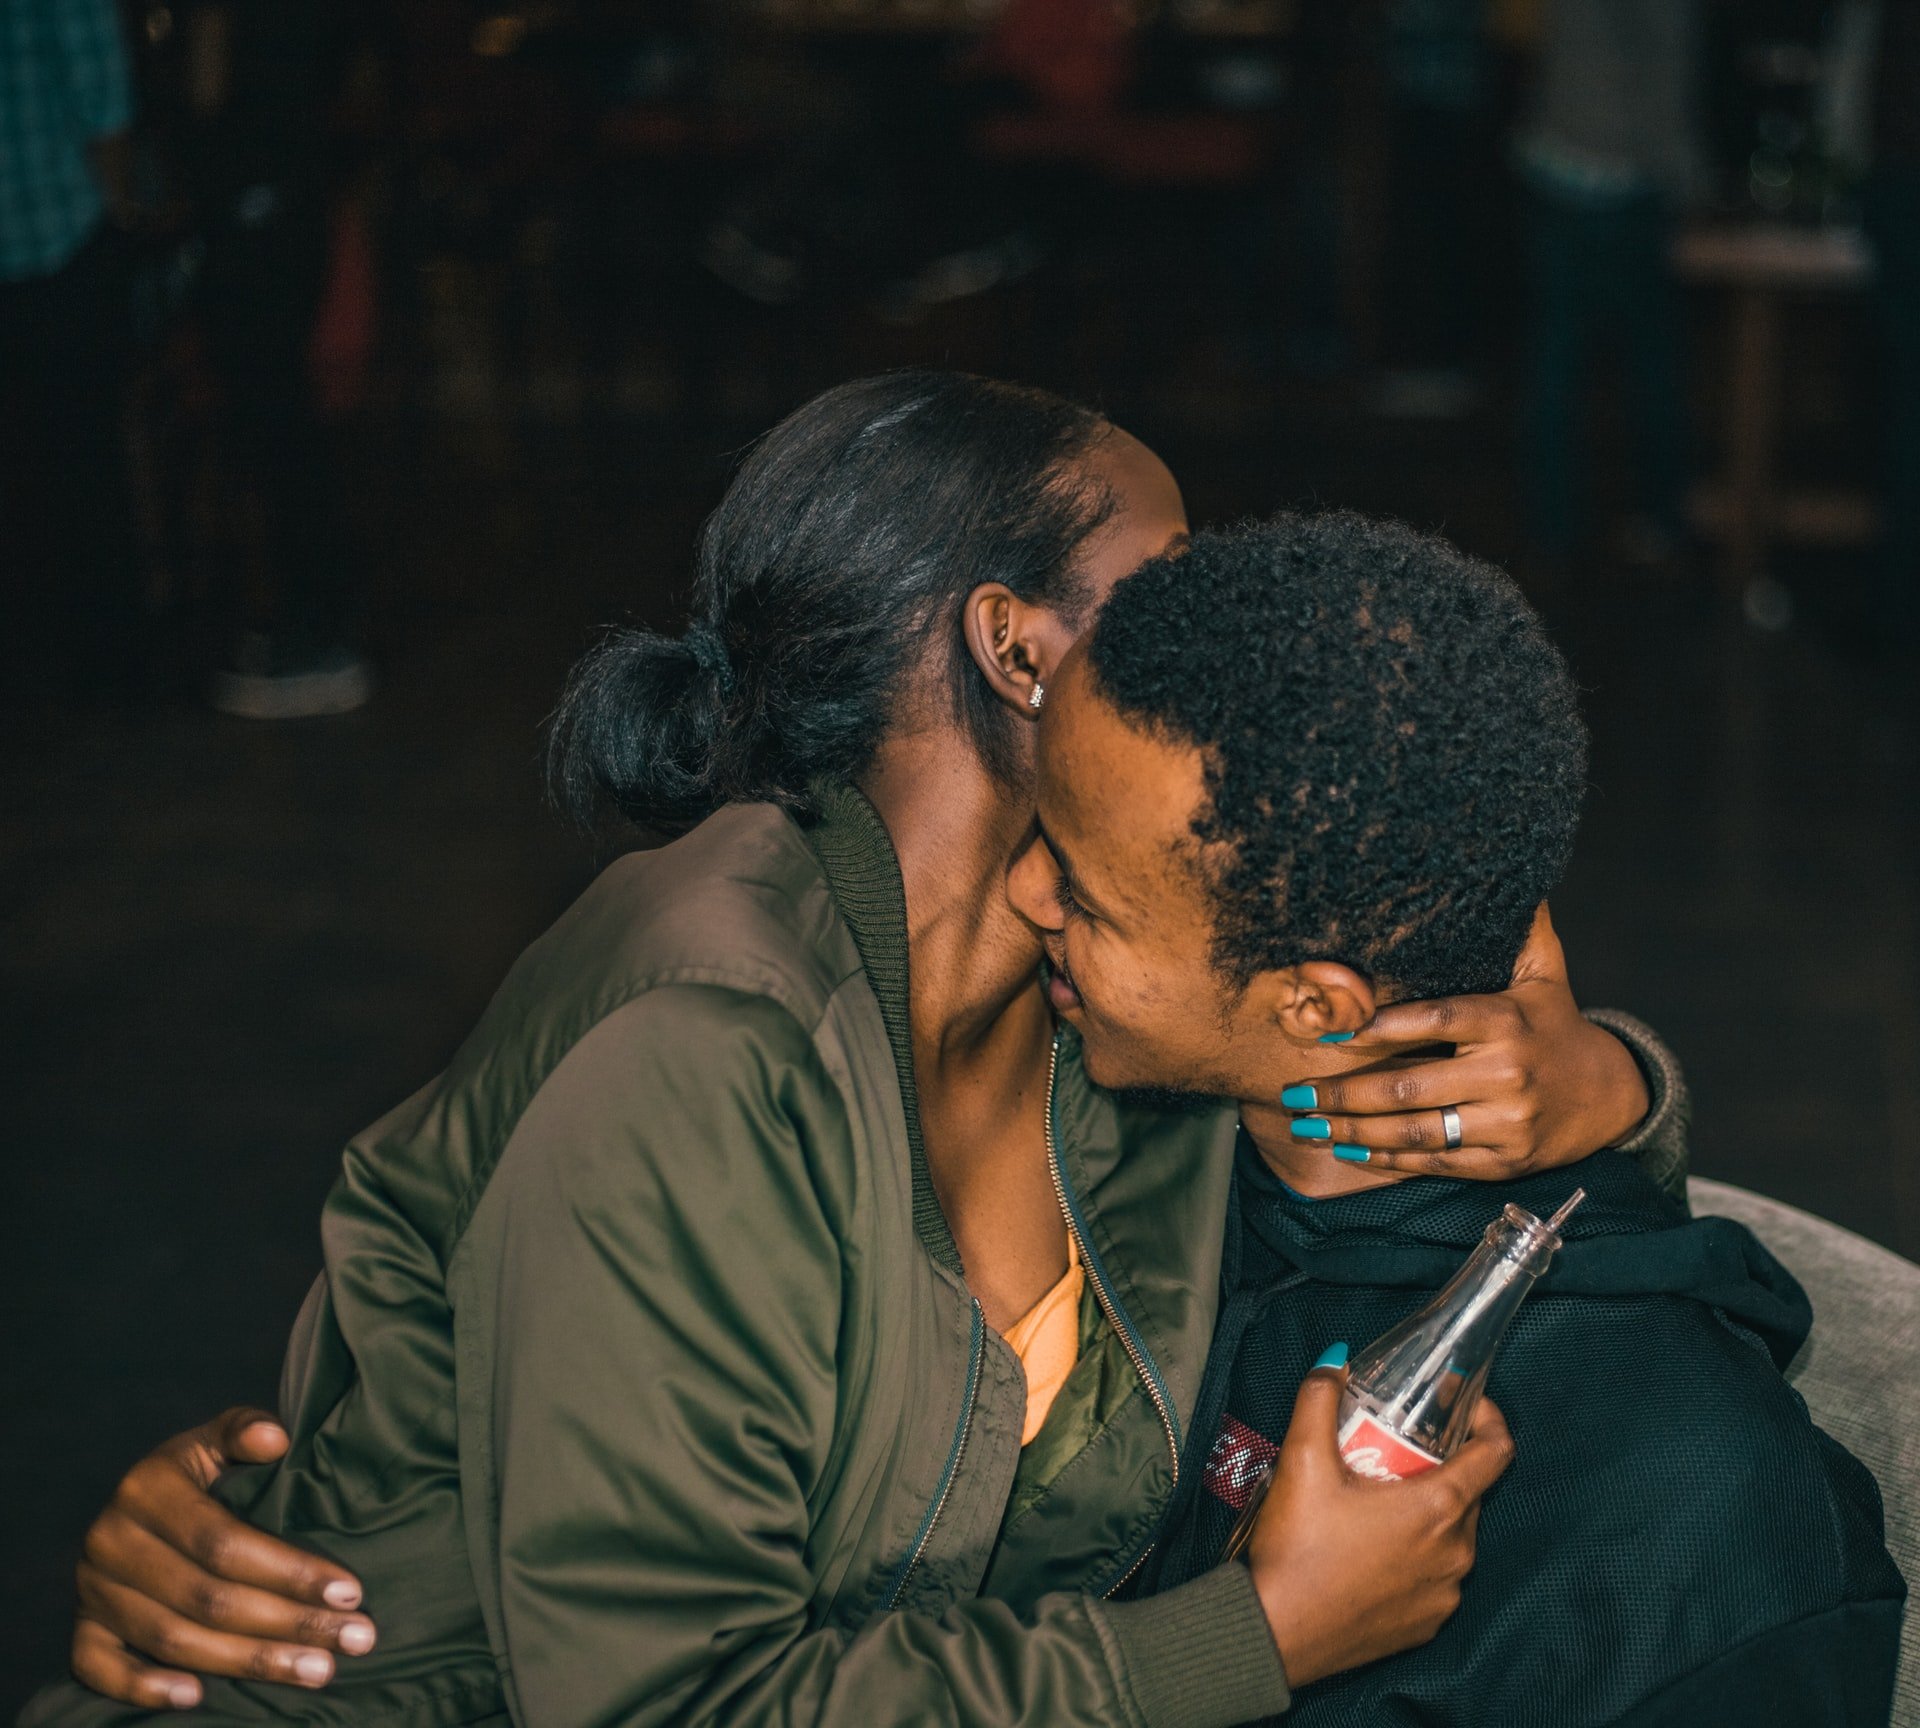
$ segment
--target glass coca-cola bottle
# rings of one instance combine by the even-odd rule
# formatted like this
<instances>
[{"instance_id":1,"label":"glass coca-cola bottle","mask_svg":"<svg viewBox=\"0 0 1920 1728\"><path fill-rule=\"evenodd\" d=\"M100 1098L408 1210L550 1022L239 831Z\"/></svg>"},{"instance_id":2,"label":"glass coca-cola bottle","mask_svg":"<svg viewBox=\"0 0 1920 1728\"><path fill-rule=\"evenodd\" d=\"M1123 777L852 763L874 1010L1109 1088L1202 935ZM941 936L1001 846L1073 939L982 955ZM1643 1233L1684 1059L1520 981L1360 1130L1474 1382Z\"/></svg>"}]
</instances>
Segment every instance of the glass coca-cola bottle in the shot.
<instances>
[{"instance_id":1,"label":"glass coca-cola bottle","mask_svg":"<svg viewBox=\"0 0 1920 1728\"><path fill-rule=\"evenodd\" d=\"M1561 1244L1559 1228L1586 1196L1580 1188L1545 1222L1512 1203L1488 1226L1481 1244L1433 1300L1353 1357L1338 1419L1338 1445L1349 1470L1374 1480L1397 1481L1440 1464L1463 1443L1501 1340L1516 1311ZM1252 1490L1221 1557L1236 1558L1247 1545L1271 1479L1271 1468Z\"/></svg>"},{"instance_id":2,"label":"glass coca-cola bottle","mask_svg":"<svg viewBox=\"0 0 1920 1728\"><path fill-rule=\"evenodd\" d=\"M1559 1227L1586 1196L1580 1189L1546 1222L1512 1203L1488 1226L1482 1242L1458 1273L1427 1306L1392 1328L1352 1360L1340 1412L1338 1437L1342 1459L1355 1473L1383 1481L1399 1480L1439 1464L1463 1443L1501 1340L1514 1314L1561 1244Z\"/></svg>"}]
</instances>

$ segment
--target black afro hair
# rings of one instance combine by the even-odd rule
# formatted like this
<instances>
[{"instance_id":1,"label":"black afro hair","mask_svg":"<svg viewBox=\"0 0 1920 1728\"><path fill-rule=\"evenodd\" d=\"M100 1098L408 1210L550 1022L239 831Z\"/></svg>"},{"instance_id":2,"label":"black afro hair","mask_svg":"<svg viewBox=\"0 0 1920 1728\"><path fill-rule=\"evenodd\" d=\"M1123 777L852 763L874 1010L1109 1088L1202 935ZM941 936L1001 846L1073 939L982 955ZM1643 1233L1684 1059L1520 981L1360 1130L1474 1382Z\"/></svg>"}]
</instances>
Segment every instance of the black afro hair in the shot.
<instances>
[{"instance_id":1,"label":"black afro hair","mask_svg":"<svg viewBox=\"0 0 1920 1728\"><path fill-rule=\"evenodd\" d=\"M1499 571L1407 526L1341 513L1284 514L1264 523L1197 535L1184 553L1155 560L1119 584L1091 631L1089 661L1096 689L1132 722L1204 752L1207 794L1193 824L1215 905L1215 965L1241 989L1259 972L1320 958L1349 964L1398 997L1431 997L1506 988L1536 907L1558 883L1570 855L1585 781L1586 739L1569 670L1516 586Z\"/></svg>"}]
</instances>

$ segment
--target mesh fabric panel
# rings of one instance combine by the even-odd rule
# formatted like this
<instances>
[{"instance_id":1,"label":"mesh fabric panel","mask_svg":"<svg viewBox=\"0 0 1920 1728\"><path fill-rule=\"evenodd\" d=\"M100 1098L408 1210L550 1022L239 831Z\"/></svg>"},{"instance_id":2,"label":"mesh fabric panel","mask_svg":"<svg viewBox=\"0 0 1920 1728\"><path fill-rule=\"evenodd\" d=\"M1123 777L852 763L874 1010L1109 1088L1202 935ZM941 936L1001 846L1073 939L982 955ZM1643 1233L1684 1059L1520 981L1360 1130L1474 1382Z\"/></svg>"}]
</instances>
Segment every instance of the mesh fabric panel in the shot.
<instances>
[{"instance_id":1,"label":"mesh fabric panel","mask_svg":"<svg viewBox=\"0 0 1920 1728\"><path fill-rule=\"evenodd\" d=\"M1681 1295L1565 1295L1549 1281L1537 1288L1511 1327L1488 1387L1515 1432L1518 1458L1484 1503L1476 1563L1460 1611L1429 1646L1299 1690L1286 1728L1461 1723L1568 1725L1605 1722L1732 1649L1850 1600L1897 1598L1901 1585L1880 1541L1880 1496L1867 1470L1814 1427L1758 1338L1718 1309ZM1168 1538L1157 1582L1171 1584L1212 1564L1237 1515L1205 1482L1205 1453L1228 1416L1275 1442L1283 1436L1299 1382L1329 1341L1361 1347L1427 1300L1432 1290L1335 1283L1312 1274L1317 1259L1338 1248L1342 1280L1364 1280L1368 1247L1387 1265L1410 1244L1449 1245L1463 1260L1507 1199L1542 1213L1575 1185L1565 1172L1502 1187L1420 1181L1336 1201L1303 1202L1262 1172L1242 1172L1240 1266L1202 1398L1189 1463L1197 1484ZM1598 1266L1610 1241L1687 1225L1623 1159L1579 1172L1593 1196L1567 1233Z\"/></svg>"}]
</instances>

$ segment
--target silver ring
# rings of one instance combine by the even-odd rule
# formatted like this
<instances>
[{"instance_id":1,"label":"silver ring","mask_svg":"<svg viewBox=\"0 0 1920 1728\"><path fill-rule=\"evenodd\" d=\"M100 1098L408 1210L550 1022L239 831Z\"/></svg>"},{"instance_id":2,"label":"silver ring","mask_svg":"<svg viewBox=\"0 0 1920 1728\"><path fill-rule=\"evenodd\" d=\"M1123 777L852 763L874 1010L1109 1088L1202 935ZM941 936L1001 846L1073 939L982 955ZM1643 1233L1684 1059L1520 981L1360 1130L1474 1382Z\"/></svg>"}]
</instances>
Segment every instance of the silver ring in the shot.
<instances>
[{"instance_id":1,"label":"silver ring","mask_svg":"<svg viewBox=\"0 0 1920 1728\"><path fill-rule=\"evenodd\" d=\"M1458 1150L1463 1143L1462 1125L1458 1110L1453 1107L1445 1107L1440 1111L1443 1128L1443 1143L1446 1150Z\"/></svg>"}]
</instances>

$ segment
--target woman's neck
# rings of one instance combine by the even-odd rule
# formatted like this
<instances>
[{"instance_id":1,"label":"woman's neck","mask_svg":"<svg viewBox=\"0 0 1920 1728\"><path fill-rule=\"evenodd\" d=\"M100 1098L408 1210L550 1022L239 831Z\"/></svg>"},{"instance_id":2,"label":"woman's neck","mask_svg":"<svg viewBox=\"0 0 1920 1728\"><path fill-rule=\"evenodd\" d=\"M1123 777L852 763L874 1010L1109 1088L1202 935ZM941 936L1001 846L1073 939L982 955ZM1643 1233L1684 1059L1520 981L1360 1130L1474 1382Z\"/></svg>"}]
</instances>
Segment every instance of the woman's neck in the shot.
<instances>
[{"instance_id":1,"label":"woman's neck","mask_svg":"<svg viewBox=\"0 0 1920 1728\"><path fill-rule=\"evenodd\" d=\"M1032 809L1021 792L1002 783L983 766L967 738L946 727L889 738L861 780L861 788L880 814L898 856L905 896L910 964L910 1019L917 1058L937 1068L989 1060L1011 1031L1022 1046L1051 1028L1050 1017L1034 982L1042 954L1037 936L1008 903L1005 880L1013 857L1028 835ZM922 1073L921 1084L937 1083L937 1073Z\"/></svg>"},{"instance_id":2,"label":"woman's neck","mask_svg":"<svg viewBox=\"0 0 1920 1728\"><path fill-rule=\"evenodd\" d=\"M930 1176L963 1262L965 1276L990 1325L1002 1333L1058 1282L1066 1267L1066 1235L1044 1152L1052 1017L1035 980L1042 951L1031 928L1013 912L1006 895L1007 870L1031 823L1030 807L982 767L969 742L949 729L889 740L860 784L889 831L903 876L909 956L909 1016L919 1114Z\"/></svg>"}]
</instances>

